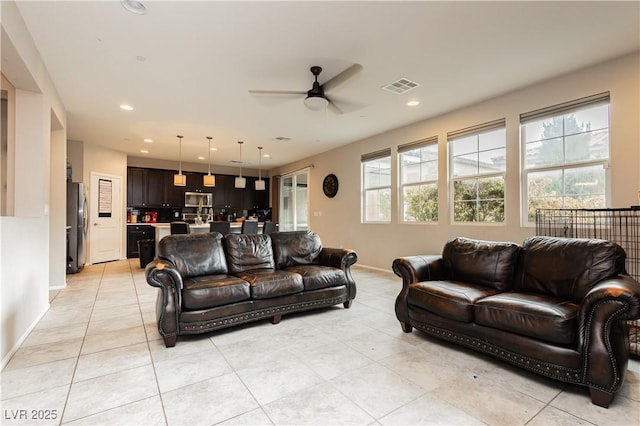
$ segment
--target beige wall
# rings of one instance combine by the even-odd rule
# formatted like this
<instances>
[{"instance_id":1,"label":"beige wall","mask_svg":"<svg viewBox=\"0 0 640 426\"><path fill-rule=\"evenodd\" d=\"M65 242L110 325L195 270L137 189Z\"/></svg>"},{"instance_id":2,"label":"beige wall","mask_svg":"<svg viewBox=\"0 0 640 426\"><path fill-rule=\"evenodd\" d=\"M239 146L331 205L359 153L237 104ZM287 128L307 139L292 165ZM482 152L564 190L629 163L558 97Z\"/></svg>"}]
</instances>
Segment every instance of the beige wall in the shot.
<instances>
[{"instance_id":1,"label":"beige wall","mask_svg":"<svg viewBox=\"0 0 640 426\"><path fill-rule=\"evenodd\" d=\"M63 174L64 164L58 164L65 155L66 147L66 113L14 2L3 0L0 4L2 17L1 26L2 34L1 71L11 85L15 86L15 106L13 139L10 143L14 144L14 171L8 178L8 182L15 190L13 197L14 211L12 216L0 217L0 255L1 344L0 353L3 366L48 307L49 288L64 285L64 279L65 257L58 254L66 248L66 216L58 211L51 213L52 194L58 197L66 192ZM52 204L59 208L59 199Z\"/></svg>"},{"instance_id":2,"label":"beige wall","mask_svg":"<svg viewBox=\"0 0 640 426\"><path fill-rule=\"evenodd\" d=\"M640 131L639 127L640 59L638 54L633 54L518 90L441 116L387 132L271 171L271 175L305 166L311 163L315 166L310 173L310 228L321 236L324 245L330 247L349 247L357 251L360 264L390 270L394 257L413 254L440 253L446 239L456 236L520 242L534 233L534 228L520 226L519 119L521 113L610 90L611 100L611 207L627 207L637 203L636 190L640 188ZM362 224L360 220L360 155L390 147L392 152L392 188L397 188L397 146L402 144L432 136L439 136L439 212L440 220L438 224L400 224L399 206L393 210L391 224ZM506 223L494 225L451 225L447 181L447 161L446 132L506 117L507 130ZM335 173L340 181L338 196L329 200L322 194L321 181L329 173ZM398 206L398 190L393 190L392 205Z\"/></svg>"}]
</instances>

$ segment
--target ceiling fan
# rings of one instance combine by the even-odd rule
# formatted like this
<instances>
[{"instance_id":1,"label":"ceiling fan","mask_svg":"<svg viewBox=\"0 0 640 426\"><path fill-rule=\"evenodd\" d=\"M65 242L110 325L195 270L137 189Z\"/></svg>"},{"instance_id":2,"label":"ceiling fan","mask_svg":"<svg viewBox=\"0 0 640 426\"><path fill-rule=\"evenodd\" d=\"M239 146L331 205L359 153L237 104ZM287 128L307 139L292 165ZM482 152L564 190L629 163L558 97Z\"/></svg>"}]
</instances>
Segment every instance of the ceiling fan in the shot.
<instances>
[{"instance_id":1,"label":"ceiling fan","mask_svg":"<svg viewBox=\"0 0 640 426\"><path fill-rule=\"evenodd\" d=\"M353 77L362 71L363 67L359 64L354 64L321 85L318 81L318 77L322 71L321 66L312 66L310 70L314 77L314 81L311 89L307 91L288 91L266 90L249 90L249 93L254 94L279 95L306 95L304 103L307 108L314 111L319 111L328 108L339 114L344 113L327 94L340 85Z\"/></svg>"}]
</instances>

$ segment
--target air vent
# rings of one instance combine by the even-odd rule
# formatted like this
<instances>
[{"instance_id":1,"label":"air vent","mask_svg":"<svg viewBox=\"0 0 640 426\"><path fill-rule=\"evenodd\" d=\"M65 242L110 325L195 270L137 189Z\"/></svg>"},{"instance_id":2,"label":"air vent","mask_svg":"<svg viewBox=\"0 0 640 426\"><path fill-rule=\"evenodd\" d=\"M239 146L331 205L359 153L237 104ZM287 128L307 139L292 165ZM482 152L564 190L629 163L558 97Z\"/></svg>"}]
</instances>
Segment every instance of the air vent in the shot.
<instances>
[{"instance_id":1,"label":"air vent","mask_svg":"<svg viewBox=\"0 0 640 426\"><path fill-rule=\"evenodd\" d=\"M409 80L405 78L400 78L400 79L387 85L382 87L383 90L389 91L398 94L402 94L419 86L420 84L416 82Z\"/></svg>"},{"instance_id":2,"label":"air vent","mask_svg":"<svg viewBox=\"0 0 640 426\"><path fill-rule=\"evenodd\" d=\"M292 138L281 136L277 136L279 137L275 137L274 140L279 141L290 141L291 139Z\"/></svg>"}]
</instances>

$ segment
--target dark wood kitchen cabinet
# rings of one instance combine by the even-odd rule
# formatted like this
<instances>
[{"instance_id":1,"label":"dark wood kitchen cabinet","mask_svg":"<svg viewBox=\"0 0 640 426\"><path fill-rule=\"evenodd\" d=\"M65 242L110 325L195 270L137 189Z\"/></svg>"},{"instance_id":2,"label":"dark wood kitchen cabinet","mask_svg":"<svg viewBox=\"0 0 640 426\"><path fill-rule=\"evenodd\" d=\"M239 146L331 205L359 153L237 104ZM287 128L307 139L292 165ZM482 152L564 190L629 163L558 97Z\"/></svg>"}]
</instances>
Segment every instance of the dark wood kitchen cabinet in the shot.
<instances>
[{"instance_id":1,"label":"dark wood kitchen cabinet","mask_svg":"<svg viewBox=\"0 0 640 426\"><path fill-rule=\"evenodd\" d=\"M178 172L170 170L139 168L129 167L127 175L127 205L131 207L169 207L180 208L184 206L184 187L177 187L173 185L173 175Z\"/></svg>"},{"instance_id":2,"label":"dark wood kitchen cabinet","mask_svg":"<svg viewBox=\"0 0 640 426\"><path fill-rule=\"evenodd\" d=\"M262 179L265 180L265 190L255 191L255 196L254 203L258 209L266 209L271 207L269 193L270 195L270 181L267 177Z\"/></svg>"},{"instance_id":3,"label":"dark wood kitchen cabinet","mask_svg":"<svg viewBox=\"0 0 640 426\"><path fill-rule=\"evenodd\" d=\"M149 169L149 173L147 181L149 186L148 189L148 201L150 206L157 207L168 207L179 208L184 206L184 187L178 187L173 184L174 175L178 171L168 170Z\"/></svg>"},{"instance_id":4,"label":"dark wood kitchen cabinet","mask_svg":"<svg viewBox=\"0 0 640 426\"><path fill-rule=\"evenodd\" d=\"M205 187L203 179L204 174L195 172L183 172L186 176L186 184L185 191L192 192L201 192L208 193L212 192L213 187ZM217 187L217 180L216 185Z\"/></svg>"},{"instance_id":5,"label":"dark wood kitchen cabinet","mask_svg":"<svg viewBox=\"0 0 640 426\"><path fill-rule=\"evenodd\" d=\"M177 171L146 168L128 167L127 176L127 206L132 207L163 208L184 208L185 192L196 192L213 193L213 207L217 210L250 210L267 208L270 206L269 199L269 180L265 178L266 184L266 191L255 191L255 185L256 177L246 176L246 188L235 188L235 175L216 175L216 187L205 187L203 183L204 173L188 172L182 172L187 178L187 185L183 187L173 186L173 178Z\"/></svg>"},{"instance_id":6,"label":"dark wood kitchen cabinet","mask_svg":"<svg viewBox=\"0 0 640 426\"><path fill-rule=\"evenodd\" d=\"M163 206L167 205L166 200L166 173L164 170L154 169L147 169L147 198L148 206Z\"/></svg>"},{"instance_id":7,"label":"dark wood kitchen cabinet","mask_svg":"<svg viewBox=\"0 0 640 426\"><path fill-rule=\"evenodd\" d=\"M237 209L241 208L241 195L235 192L240 190L235 188L235 176L229 175L216 175L216 185L213 189L213 205L214 209L223 209L227 210L232 209Z\"/></svg>"},{"instance_id":8,"label":"dark wood kitchen cabinet","mask_svg":"<svg viewBox=\"0 0 640 426\"><path fill-rule=\"evenodd\" d=\"M127 225L127 258L134 258L139 257L138 241L145 239L155 239L155 229L150 225L131 225Z\"/></svg>"},{"instance_id":9,"label":"dark wood kitchen cabinet","mask_svg":"<svg viewBox=\"0 0 640 426\"><path fill-rule=\"evenodd\" d=\"M127 206L146 206L147 202L147 169L133 168L129 167L127 170Z\"/></svg>"}]
</instances>

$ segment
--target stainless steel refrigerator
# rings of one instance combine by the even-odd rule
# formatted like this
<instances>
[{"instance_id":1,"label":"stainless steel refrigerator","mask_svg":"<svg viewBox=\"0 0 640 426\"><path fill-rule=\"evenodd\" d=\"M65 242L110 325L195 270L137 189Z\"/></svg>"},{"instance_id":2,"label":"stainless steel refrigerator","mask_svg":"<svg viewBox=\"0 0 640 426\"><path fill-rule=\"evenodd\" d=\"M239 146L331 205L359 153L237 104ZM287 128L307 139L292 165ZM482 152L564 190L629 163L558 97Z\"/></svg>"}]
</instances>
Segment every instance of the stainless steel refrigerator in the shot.
<instances>
[{"instance_id":1,"label":"stainless steel refrigerator","mask_svg":"<svg viewBox=\"0 0 640 426\"><path fill-rule=\"evenodd\" d=\"M76 183L68 182L67 185L67 249L67 273L76 273L80 271L84 265L85 261L84 249L87 226L87 206L84 191L83 183Z\"/></svg>"}]
</instances>

